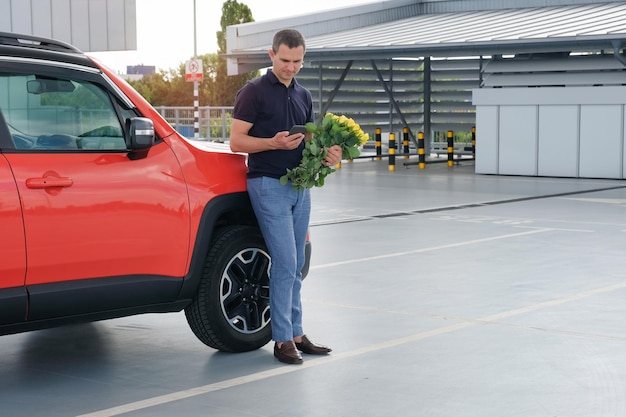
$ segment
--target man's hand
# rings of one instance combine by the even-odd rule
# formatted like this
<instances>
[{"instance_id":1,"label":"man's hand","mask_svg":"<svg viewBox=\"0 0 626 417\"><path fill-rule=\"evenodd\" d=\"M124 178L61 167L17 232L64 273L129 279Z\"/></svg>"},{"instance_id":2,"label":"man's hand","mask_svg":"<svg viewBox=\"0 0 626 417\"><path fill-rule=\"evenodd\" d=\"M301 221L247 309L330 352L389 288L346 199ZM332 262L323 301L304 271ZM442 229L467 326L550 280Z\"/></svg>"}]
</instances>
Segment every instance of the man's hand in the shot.
<instances>
[{"instance_id":1,"label":"man's hand","mask_svg":"<svg viewBox=\"0 0 626 417\"><path fill-rule=\"evenodd\" d=\"M326 157L324 161L327 166L332 166L336 165L341 161L342 157L342 150L340 146L339 145L335 145L327 149L327 152Z\"/></svg>"},{"instance_id":2,"label":"man's hand","mask_svg":"<svg viewBox=\"0 0 626 417\"><path fill-rule=\"evenodd\" d=\"M275 135L273 139L276 145L276 149L281 149L292 150L297 148L304 139L305 135L301 133L296 133L292 135L289 135L289 132L283 131L285 132L279 132Z\"/></svg>"},{"instance_id":3,"label":"man's hand","mask_svg":"<svg viewBox=\"0 0 626 417\"><path fill-rule=\"evenodd\" d=\"M252 127L252 123L246 122L242 120L233 119L231 127L230 144L232 152L255 153L279 149L290 150L296 149L305 138L305 135L301 133L290 135L288 131L284 131L278 132L273 138L258 138L249 135L249 131Z\"/></svg>"}]
</instances>

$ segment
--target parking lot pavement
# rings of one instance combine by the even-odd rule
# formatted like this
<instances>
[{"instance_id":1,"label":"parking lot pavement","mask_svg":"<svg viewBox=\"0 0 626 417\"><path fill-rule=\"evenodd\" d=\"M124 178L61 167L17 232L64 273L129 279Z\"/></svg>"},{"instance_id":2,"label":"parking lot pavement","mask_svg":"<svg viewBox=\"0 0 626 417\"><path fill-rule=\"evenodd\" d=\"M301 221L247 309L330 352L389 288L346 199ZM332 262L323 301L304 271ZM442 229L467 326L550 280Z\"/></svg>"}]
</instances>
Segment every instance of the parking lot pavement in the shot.
<instances>
[{"instance_id":1,"label":"parking lot pavement","mask_svg":"<svg viewBox=\"0 0 626 417\"><path fill-rule=\"evenodd\" d=\"M320 189L314 189L311 228L313 254L310 274L304 282L305 328L313 340L333 346L333 353L326 357L306 357L304 366L281 365L272 356L271 345L245 354L225 354L206 348L189 331L183 313L146 315L0 337L0 400L2 416L81 416L368 417L504 417L604 417L626 415L626 272L626 181L474 175L471 161L452 167L435 163L422 170L399 159L396 171L389 171L385 161L361 160L344 164Z\"/></svg>"}]
</instances>

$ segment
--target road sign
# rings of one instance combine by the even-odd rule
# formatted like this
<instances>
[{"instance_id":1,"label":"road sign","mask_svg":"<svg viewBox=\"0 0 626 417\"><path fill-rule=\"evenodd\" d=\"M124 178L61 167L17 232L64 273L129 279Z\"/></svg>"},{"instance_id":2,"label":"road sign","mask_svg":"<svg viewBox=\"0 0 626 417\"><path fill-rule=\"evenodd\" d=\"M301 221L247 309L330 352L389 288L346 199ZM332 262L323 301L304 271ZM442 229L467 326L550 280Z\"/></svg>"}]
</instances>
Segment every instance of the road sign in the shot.
<instances>
[{"instance_id":1,"label":"road sign","mask_svg":"<svg viewBox=\"0 0 626 417\"><path fill-rule=\"evenodd\" d=\"M203 73L202 60L194 58L186 61L186 66L185 81L190 82L201 82L203 79Z\"/></svg>"}]
</instances>

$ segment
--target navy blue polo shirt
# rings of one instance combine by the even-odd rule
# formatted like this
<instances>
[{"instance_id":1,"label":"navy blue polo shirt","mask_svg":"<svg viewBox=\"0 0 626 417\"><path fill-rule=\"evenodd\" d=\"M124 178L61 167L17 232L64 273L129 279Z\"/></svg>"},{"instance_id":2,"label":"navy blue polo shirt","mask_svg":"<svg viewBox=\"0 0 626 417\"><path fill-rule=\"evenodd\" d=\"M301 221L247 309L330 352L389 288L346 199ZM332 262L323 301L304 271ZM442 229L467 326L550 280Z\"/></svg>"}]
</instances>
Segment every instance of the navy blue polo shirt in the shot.
<instances>
[{"instance_id":1,"label":"navy blue polo shirt","mask_svg":"<svg viewBox=\"0 0 626 417\"><path fill-rule=\"evenodd\" d=\"M266 74L249 82L237 92L233 113L233 117L253 124L248 135L259 138L272 138L278 131L288 131L294 125L302 125L315 120L312 108L312 99L310 91L300 85L294 79L289 87L280 82L269 69ZM304 146L303 141L298 148L293 150L273 150L248 154L248 174L249 178L264 176L279 178L285 174L288 168L293 168L299 164Z\"/></svg>"}]
</instances>

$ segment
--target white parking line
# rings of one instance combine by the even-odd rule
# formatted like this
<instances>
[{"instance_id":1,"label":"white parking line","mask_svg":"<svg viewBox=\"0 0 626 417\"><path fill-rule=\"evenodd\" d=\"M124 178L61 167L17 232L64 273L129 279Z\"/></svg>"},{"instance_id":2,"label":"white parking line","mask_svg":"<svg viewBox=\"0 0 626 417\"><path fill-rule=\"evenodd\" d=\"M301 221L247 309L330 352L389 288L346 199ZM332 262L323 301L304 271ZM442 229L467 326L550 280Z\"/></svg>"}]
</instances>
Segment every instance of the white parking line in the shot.
<instances>
[{"instance_id":1,"label":"white parking line","mask_svg":"<svg viewBox=\"0 0 626 417\"><path fill-rule=\"evenodd\" d=\"M314 359L308 360L302 365L294 366L281 365L273 369L206 385L146 399L78 416L76 417L111 417L160 405L177 401L188 398L213 392L310 368L372 352L390 348L467 328L488 324L496 320L500 320L583 299L589 297L626 288L626 281L616 284L598 288L540 303L487 316L486 317L446 326L374 344L357 349Z\"/></svg>"},{"instance_id":2,"label":"white parking line","mask_svg":"<svg viewBox=\"0 0 626 417\"><path fill-rule=\"evenodd\" d=\"M470 245L492 241L511 238L528 235L546 232L556 230L551 228L538 228L522 232L502 235L453 243L437 246L417 249L409 251L405 251L353 259L317 265L313 265L309 268L312 270L339 266L370 261L390 258L434 251L438 251L445 249Z\"/></svg>"}]
</instances>

